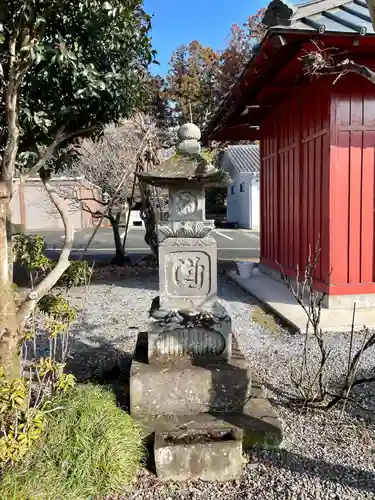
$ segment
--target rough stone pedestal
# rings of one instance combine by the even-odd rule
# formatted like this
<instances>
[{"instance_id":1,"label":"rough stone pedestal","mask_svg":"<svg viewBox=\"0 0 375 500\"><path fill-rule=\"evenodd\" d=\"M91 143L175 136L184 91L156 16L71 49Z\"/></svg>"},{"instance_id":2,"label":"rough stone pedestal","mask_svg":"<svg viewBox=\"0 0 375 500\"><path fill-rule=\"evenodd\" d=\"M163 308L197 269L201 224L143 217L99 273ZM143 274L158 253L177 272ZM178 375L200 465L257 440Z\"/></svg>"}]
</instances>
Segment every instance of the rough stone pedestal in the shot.
<instances>
[{"instance_id":1,"label":"rough stone pedestal","mask_svg":"<svg viewBox=\"0 0 375 500\"><path fill-rule=\"evenodd\" d=\"M131 367L130 388L130 401L132 415L136 416L148 415L154 417L160 415L192 415L207 412L222 412L241 411L244 404L254 395L259 395L259 390L255 387L252 393L251 372L245 359L239 354L234 353L230 362L210 360L203 357L196 358L176 357L172 358L170 362L165 364L142 362L139 358L134 360ZM142 349L139 343L136 350ZM146 344L143 349L147 350Z\"/></svg>"},{"instance_id":2,"label":"rough stone pedestal","mask_svg":"<svg viewBox=\"0 0 375 500\"><path fill-rule=\"evenodd\" d=\"M155 433L189 428L201 430L205 428L212 429L228 426L242 432L242 445L244 450L256 445L267 448L278 447L282 441L282 432L281 425L272 406L266 398L260 385L251 378L251 371L246 360L240 351L233 337L231 363L207 363L204 367L194 365L192 360L183 359L165 364L148 364L148 345L147 333L141 333L138 338L134 359L131 367L130 386L130 407L132 416L141 424L145 438L152 447Z\"/></svg>"}]
</instances>

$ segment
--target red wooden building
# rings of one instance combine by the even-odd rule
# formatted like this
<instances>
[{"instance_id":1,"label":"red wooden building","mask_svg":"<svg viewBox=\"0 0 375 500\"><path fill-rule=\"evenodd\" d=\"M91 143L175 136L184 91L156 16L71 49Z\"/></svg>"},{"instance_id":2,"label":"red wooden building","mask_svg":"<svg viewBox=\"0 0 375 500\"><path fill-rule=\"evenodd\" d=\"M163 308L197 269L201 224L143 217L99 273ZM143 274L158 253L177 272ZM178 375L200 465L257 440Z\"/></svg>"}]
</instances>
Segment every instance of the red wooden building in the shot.
<instances>
[{"instance_id":1,"label":"red wooden building","mask_svg":"<svg viewBox=\"0 0 375 500\"><path fill-rule=\"evenodd\" d=\"M263 271L280 278L280 264L288 275L295 276L297 265L303 270L308 258L309 244L314 248L319 237L321 250L315 283L316 290L328 293L326 306L332 308L350 307L355 300L359 307L375 305L374 199L375 195L374 157L375 137L375 85L358 75L346 74L334 82L335 76L307 76L300 57L320 47L327 49L337 48L338 59L348 58L375 68L375 36L366 2L362 0L319 0L291 7L280 0L274 0L268 7L264 20L268 27L267 34L235 86L229 92L205 130L203 139L220 141L261 140L261 263Z\"/></svg>"}]
</instances>

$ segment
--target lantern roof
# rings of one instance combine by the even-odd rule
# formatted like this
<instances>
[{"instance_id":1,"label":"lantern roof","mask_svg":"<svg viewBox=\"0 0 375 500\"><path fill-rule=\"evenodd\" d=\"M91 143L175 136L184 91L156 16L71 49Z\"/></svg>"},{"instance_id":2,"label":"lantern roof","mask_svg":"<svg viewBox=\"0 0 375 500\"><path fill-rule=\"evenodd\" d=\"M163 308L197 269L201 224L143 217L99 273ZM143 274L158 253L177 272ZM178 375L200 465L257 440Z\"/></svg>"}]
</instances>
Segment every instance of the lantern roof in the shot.
<instances>
[{"instance_id":1,"label":"lantern roof","mask_svg":"<svg viewBox=\"0 0 375 500\"><path fill-rule=\"evenodd\" d=\"M216 167L202 155L200 142L201 134L200 129L194 124L190 123L186 123L179 128L178 133L179 142L176 147L176 154L171 158L163 162L151 171L145 172L136 172L138 178L146 183L154 186L163 188L189 184L197 184L206 187L223 186L227 186L231 181L228 174L221 169Z\"/></svg>"}]
</instances>

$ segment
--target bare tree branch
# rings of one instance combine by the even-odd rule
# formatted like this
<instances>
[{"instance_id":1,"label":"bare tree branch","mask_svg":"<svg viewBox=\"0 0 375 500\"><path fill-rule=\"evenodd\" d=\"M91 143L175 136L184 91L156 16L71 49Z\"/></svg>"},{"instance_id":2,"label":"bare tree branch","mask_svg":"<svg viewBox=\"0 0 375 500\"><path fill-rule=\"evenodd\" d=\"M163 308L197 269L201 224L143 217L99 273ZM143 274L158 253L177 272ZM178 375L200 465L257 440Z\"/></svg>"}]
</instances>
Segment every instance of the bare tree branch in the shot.
<instances>
[{"instance_id":1,"label":"bare tree branch","mask_svg":"<svg viewBox=\"0 0 375 500\"><path fill-rule=\"evenodd\" d=\"M90 197L86 198L79 197L79 201L83 202L86 201L92 201L102 205L105 206L106 204L105 202L94 197Z\"/></svg>"},{"instance_id":2,"label":"bare tree branch","mask_svg":"<svg viewBox=\"0 0 375 500\"><path fill-rule=\"evenodd\" d=\"M87 205L82 205L82 210L90 214L92 217L97 218L101 218L103 214L99 211L94 211L90 209Z\"/></svg>"},{"instance_id":3,"label":"bare tree branch","mask_svg":"<svg viewBox=\"0 0 375 500\"><path fill-rule=\"evenodd\" d=\"M315 51L302 56L301 59L305 66L305 71L307 74L324 75L342 75L350 72L358 74L375 84L375 72L365 66L348 59L335 63L333 58L330 55L329 58L323 50L319 51Z\"/></svg>"},{"instance_id":4,"label":"bare tree branch","mask_svg":"<svg viewBox=\"0 0 375 500\"><path fill-rule=\"evenodd\" d=\"M104 210L101 218L98 222L82 254L82 258L89 247L103 219L108 215L110 215L121 197L121 193L125 191L125 195L123 199L123 206L127 204L128 192L126 181L131 177L134 183L134 172L142 152L146 140L151 134L155 126L153 122L148 122L147 128L136 128L133 121L129 120L123 123L122 129L127 140L125 147L120 148L122 155L127 155L127 169L122 170L119 181L114 184L106 184L110 192L110 199ZM110 139L108 133L106 138L109 144L109 150L111 155L115 150L115 141ZM145 123L145 117L141 114L137 114L138 119ZM93 182L103 188L107 187L101 183ZM118 250L124 252L121 242ZM115 221L120 219L115 217ZM117 149L117 154L120 152ZM132 207L129 207L129 212ZM121 129L120 126L117 130Z\"/></svg>"},{"instance_id":5,"label":"bare tree branch","mask_svg":"<svg viewBox=\"0 0 375 500\"><path fill-rule=\"evenodd\" d=\"M27 180L31 177L35 176L46 163L53 155L61 142L63 137L63 133L65 129L65 126L61 126L58 130L54 139L48 147L44 153L32 168L30 169L26 175L21 176L21 182L25 182Z\"/></svg>"}]
</instances>

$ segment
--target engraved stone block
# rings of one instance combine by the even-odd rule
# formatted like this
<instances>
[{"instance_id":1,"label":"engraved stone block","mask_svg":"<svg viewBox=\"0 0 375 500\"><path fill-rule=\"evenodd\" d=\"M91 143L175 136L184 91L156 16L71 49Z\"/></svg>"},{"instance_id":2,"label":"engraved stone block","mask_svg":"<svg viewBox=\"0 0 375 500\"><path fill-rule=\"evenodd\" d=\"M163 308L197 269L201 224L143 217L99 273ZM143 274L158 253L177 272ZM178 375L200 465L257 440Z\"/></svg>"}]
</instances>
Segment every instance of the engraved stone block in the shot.
<instances>
[{"instance_id":1,"label":"engraved stone block","mask_svg":"<svg viewBox=\"0 0 375 500\"><path fill-rule=\"evenodd\" d=\"M209 220L207 221L165 221L158 223L158 236L159 244L167 238L203 238L209 235L215 227L214 220Z\"/></svg>"},{"instance_id":2,"label":"engraved stone block","mask_svg":"<svg viewBox=\"0 0 375 500\"><path fill-rule=\"evenodd\" d=\"M148 333L148 363L162 363L167 362L174 358L188 357L193 358L205 357L217 360L230 360L232 352L232 334L231 319L226 310L217 300L208 308L200 312L175 311L170 313L164 318L151 323Z\"/></svg>"},{"instance_id":3,"label":"engraved stone block","mask_svg":"<svg viewBox=\"0 0 375 500\"><path fill-rule=\"evenodd\" d=\"M186 329L176 329L169 331L165 331L158 334L155 340L155 349L163 356L220 356L223 352L225 348L225 342L224 338L220 333L200 328L188 328Z\"/></svg>"},{"instance_id":4,"label":"engraved stone block","mask_svg":"<svg viewBox=\"0 0 375 500\"><path fill-rule=\"evenodd\" d=\"M159 248L159 270L160 292L160 306L165 309L200 309L207 303L215 299L217 292L217 252L216 243L213 238L207 237L202 239L188 238L166 238Z\"/></svg>"},{"instance_id":5,"label":"engraved stone block","mask_svg":"<svg viewBox=\"0 0 375 500\"><path fill-rule=\"evenodd\" d=\"M187 220L196 221L201 221L205 220L205 194L203 188L192 188L190 187L186 189L170 189L169 212L169 219L172 221L183 221Z\"/></svg>"}]
</instances>

